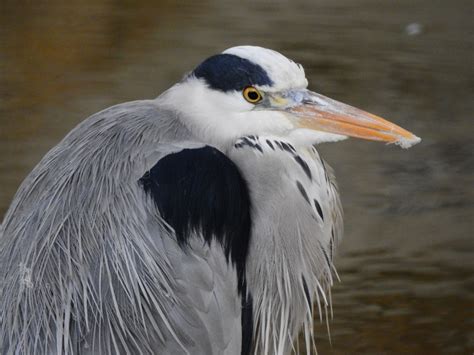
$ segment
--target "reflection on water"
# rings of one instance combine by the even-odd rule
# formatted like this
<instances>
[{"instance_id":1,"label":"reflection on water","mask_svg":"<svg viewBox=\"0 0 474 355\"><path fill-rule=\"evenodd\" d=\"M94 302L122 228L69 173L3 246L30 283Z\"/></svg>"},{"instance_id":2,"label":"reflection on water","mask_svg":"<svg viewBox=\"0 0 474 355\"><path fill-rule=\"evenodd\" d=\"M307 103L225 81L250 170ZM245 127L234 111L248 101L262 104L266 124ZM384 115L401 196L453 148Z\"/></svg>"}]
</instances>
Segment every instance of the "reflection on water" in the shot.
<instances>
[{"instance_id":1,"label":"reflection on water","mask_svg":"<svg viewBox=\"0 0 474 355\"><path fill-rule=\"evenodd\" d=\"M333 289L334 318L331 324L332 347L324 325L318 325L318 350L322 353L400 354L471 353L474 349L473 259L474 171L472 118L474 82L472 67L472 4L466 0L447 2L429 0L386 2L372 0L243 2L239 4L215 0L196 2L146 1L139 4L129 0L113 1L86 0L76 4L56 0L36 5L4 1L0 6L0 216L4 214L19 183L45 152L84 117L114 103L157 95L206 56L237 44L257 44L277 49L304 64L312 89L391 119L422 137L424 142L410 150L353 140L322 146L321 151L337 172L346 213L346 234L337 263L342 282ZM419 24L420 31L406 31L409 24Z\"/></svg>"}]
</instances>

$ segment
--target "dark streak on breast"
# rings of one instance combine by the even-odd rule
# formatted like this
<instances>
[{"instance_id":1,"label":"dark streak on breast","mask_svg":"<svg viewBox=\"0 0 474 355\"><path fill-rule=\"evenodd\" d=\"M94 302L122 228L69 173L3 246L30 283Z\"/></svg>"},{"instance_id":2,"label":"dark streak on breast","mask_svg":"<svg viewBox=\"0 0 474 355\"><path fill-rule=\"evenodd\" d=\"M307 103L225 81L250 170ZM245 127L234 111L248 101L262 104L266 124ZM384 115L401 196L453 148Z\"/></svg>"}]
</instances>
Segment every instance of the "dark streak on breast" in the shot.
<instances>
[{"instance_id":1,"label":"dark streak on breast","mask_svg":"<svg viewBox=\"0 0 474 355\"><path fill-rule=\"evenodd\" d=\"M305 189L301 183L302 182L296 181L296 183L297 187L301 194L304 198L309 205L310 203L310 202L309 198Z\"/></svg>"},{"instance_id":2,"label":"dark streak on breast","mask_svg":"<svg viewBox=\"0 0 474 355\"><path fill-rule=\"evenodd\" d=\"M319 203L316 199L313 199L314 204L317 211L322 220L324 221L324 217L322 209Z\"/></svg>"},{"instance_id":3,"label":"dark streak on breast","mask_svg":"<svg viewBox=\"0 0 474 355\"><path fill-rule=\"evenodd\" d=\"M305 173L309 179L310 180L312 180L312 175L309 167L307 163L298 155L294 155L294 158L297 163L298 163Z\"/></svg>"},{"instance_id":4,"label":"dark streak on breast","mask_svg":"<svg viewBox=\"0 0 474 355\"><path fill-rule=\"evenodd\" d=\"M273 150L275 150L275 149L272 143L268 140L266 140L267 145Z\"/></svg>"},{"instance_id":5,"label":"dark streak on breast","mask_svg":"<svg viewBox=\"0 0 474 355\"><path fill-rule=\"evenodd\" d=\"M303 275L302 277L302 281L305 297L309 307L310 307L311 309L312 305L311 295L310 295L306 280L305 279Z\"/></svg>"}]
</instances>

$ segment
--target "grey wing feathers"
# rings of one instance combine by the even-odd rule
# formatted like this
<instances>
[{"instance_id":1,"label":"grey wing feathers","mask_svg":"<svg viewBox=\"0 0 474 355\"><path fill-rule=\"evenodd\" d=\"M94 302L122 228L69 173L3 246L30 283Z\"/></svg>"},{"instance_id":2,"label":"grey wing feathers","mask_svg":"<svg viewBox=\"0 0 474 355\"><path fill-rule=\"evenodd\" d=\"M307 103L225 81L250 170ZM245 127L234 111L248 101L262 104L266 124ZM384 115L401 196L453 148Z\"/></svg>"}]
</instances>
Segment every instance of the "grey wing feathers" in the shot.
<instances>
[{"instance_id":1,"label":"grey wing feathers","mask_svg":"<svg viewBox=\"0 0 474 355\"><path fill-rule=\"evenodd\" d=\"M173 311L173 316L177 329L187 329L184 339L185 347L191 354L240 354L241 342L240 299L237 295L237 280L235 270L232 266L228 264L220 246L214 243L211 245L203 244L201 238L193 238L190 242L187 252L183 253L173 240L164 241L169 245L165 248L170 254L176 282L176 295L179 299L179 302ZM179 354L184 350L170 337L163 349L162 353Z\"/></svg>"},{"instance_id":2,"label":"grey wing feathers","mask_svg":"<svg viewBox=\"0 0 474 355\"><path fill-rule=\"evenodd\" d=\"M233 288L234 281L226 275L212 274L213 283L204 283L208 288L186 290L182 283L192 285L192 279L209 277L207 263L196 263L194 274L186 269L184 252L179 248L167 254L158 241L176 239L160 218L155 206L138 183L139 178L166 150L160 152L166 141L186 141L188 132L169 116L175 113L160 109L153 101L139 101L115 106L92 116L77 127L44 157L20 187L0 229L0 282L0 352L5 354L26 353L98 353L102 354L133 353L153 354L170 344L170 350L159 353L183 352L192 337L179 327L189 322L199 324L203 316L214 317L221 301L229 303L230 298L225 291ZM208 353L235 346L232 338L225 344L212 342L199 348ZM184 303L191 311L185 314L176 309ZM228 327L233 328L241 315L236 313ZM172 271L179 263L181 267L177 276ZM190 301L188 291L196 296Z\"/></svg>"}]
</instances>

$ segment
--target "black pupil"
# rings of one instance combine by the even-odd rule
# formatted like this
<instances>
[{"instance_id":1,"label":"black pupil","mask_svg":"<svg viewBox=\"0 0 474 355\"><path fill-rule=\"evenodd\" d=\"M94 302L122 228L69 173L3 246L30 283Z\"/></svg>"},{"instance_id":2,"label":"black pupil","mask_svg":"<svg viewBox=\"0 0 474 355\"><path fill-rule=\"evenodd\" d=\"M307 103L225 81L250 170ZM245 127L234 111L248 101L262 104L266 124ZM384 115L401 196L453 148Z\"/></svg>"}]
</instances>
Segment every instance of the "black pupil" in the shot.
<instances>
[{"instance_id":1,"label":"black pupil","mask_svg":"<svg viewBox=\"0 0 474 355\"><path fill-rule=\"evenodd\" d=\"M249 91L248 94L248 98L253 101L260 99L259 98L259 96L257 92L253 91Z\"/></svg>"}]
</instances>

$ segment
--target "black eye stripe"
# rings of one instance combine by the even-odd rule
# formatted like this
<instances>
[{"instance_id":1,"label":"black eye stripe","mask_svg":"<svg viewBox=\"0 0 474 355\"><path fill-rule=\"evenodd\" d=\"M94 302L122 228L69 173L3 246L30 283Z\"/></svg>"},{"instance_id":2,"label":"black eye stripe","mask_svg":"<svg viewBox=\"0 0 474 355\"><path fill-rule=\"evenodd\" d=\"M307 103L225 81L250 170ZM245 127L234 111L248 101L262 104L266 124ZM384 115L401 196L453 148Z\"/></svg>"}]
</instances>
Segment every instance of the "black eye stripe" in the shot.
<instances>
[{"instance_id":1,"label":"black eye stripe","mask_svg":"<svg viewBox=\"0 0 474 355\"><path fill-rule=\"evenodd\" d=\"M235 90L240 91L249 86L269 86L273 85L273 81L269 77L266 71L260 66L246 59L230 54L218 54L207 59L196 68L193 72L195 77L204 79L209 86L213 89L226 92Z\"/></svg>"}]
</instances>

